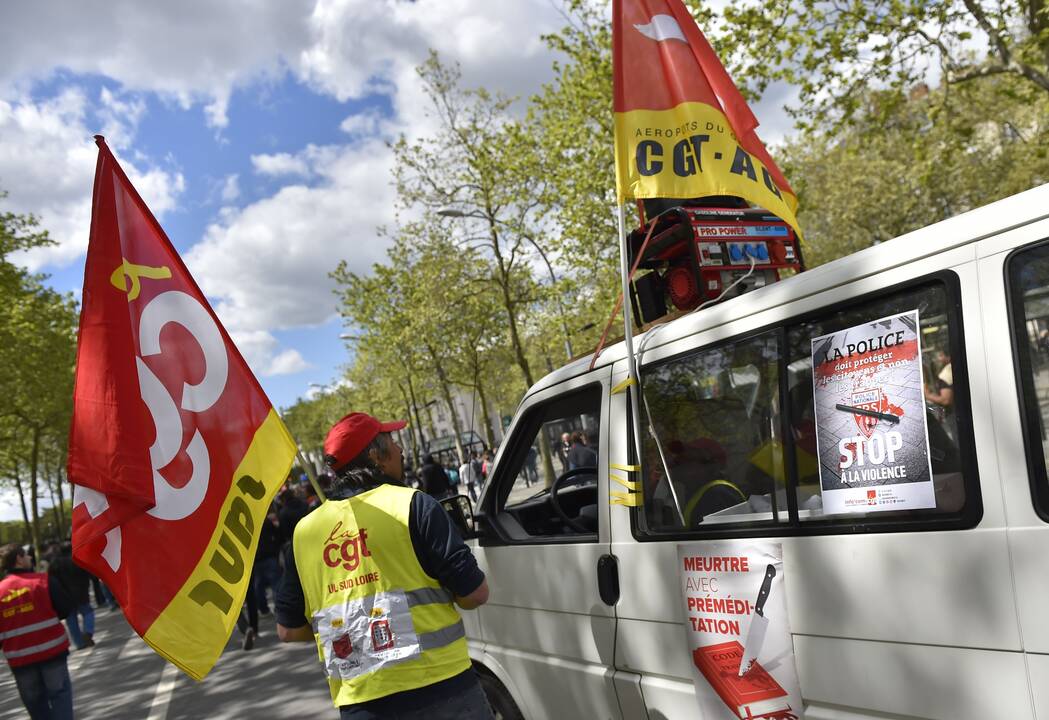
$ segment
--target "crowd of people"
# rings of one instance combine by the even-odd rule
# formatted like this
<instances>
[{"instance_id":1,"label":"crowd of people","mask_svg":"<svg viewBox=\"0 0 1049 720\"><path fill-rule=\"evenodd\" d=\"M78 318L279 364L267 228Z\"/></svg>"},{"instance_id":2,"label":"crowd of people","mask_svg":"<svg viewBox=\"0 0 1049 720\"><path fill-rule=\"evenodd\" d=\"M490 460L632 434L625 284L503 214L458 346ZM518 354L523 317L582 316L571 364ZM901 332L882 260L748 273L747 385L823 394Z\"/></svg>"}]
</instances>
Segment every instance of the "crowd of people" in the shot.
<instances>
[{"instance_id":1,"label":"crowd of people","mask_svg":"<svg viewBox=\"0 0 1049 720\"><path fill-rule=\"evenodd\" d=\"M117 610L119 605L103 582L74 563L71 540L46 544L38 559L32 548L13 543L0 548L2 571L0 582L0 646L13 672L20 695L31 718L72 718L72 685L67 666L67 654L95 646L95 610ZM322 503L313 485L303 473L290 476L279 490L261 527L248 590L237 624L243 650L254 649L260 629L258 617L272 614L296 524ZM427 453L417 471L406 476L405 483L438 499L457 494L467 494L475 503L488 476L494 457L492 450L472 451L461 465L441 464ZM332 485L333 476L325 471L316 478L323 493Z\"/></svg>"},{"instance_id":2,"label":"crowd of people","mask_svg":"<svg viewBox=\"0 0 1049 720\"><path fill-rule=\"evenodd\" d=\"M409 471L406 475L406 483L438 499L451 495L462 494L468 495L472 502L476 502L489 475L494 459L494 452L489 449L477 451L470 451L462 463L457 465L452 461L438 462L431 453L424 455L417 473Z\"/></svg>"}]
</instances>

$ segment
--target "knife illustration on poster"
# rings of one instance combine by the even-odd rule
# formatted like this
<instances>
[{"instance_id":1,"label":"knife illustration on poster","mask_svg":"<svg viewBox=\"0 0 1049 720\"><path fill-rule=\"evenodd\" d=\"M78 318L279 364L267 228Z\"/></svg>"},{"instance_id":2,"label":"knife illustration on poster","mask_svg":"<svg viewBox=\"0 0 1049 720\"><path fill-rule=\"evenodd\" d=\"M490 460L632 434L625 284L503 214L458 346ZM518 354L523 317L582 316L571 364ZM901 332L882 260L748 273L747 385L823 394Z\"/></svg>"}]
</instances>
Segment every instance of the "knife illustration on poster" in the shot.
<instances>
[{"instance_id":1,"label":"knife illustration on poster","mask_svg":"<svg viewBox=\"0 0 1049 720\"><path fill-rule=\"evenodd\" d=\"M749 671L760 653L768 626L769 620L764 614L764 609L771 587L772 581L776 574L775 566L771 563L767 565L766 572L755 603L750 625L743 649L744 650L738 674L741 677Z\"/></svg>"},{"instance_id":2,"label":"knife illustration on poster","mask_svg":"<svg viewBox=\"0 0 1049 720\"><path fill-rule=\"evenodd\" d=\"M771 720L795 720L802 716L803 709L787 612L782 546L776 542L761 540L741 540L694 543L678 545L679 569L694 688L701 717L711 720L737 720L744 718Z\"/></svg>"}]
</instances>

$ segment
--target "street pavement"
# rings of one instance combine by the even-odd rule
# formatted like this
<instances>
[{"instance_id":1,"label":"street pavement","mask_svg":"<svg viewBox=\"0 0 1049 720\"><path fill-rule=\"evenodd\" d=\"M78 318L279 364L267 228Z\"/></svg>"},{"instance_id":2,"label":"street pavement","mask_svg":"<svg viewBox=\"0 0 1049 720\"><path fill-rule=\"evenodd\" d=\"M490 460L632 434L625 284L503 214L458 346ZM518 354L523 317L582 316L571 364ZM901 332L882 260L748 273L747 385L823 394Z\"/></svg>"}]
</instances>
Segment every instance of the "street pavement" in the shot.
<instances>
[{"instance_id":1,"label":"street pavement","mask_svg":"<svg viewBox=\"0 0 1049 720\"><path fill-rule=\"evenodd\" d=\"M245 718L338 718L313 643L281 644L277 638L273 615L260 616L260 633L253 651L241 650L242 637L236 629L214 669L201 683L195 682L149 648L128 625L120 611L96 610L95 647L70 653L68 661L73 685L75 717L79 720L241 720ZM0 720L22 720L27 716L9 670L0 671Z\"/></svg>"}]
</instances>

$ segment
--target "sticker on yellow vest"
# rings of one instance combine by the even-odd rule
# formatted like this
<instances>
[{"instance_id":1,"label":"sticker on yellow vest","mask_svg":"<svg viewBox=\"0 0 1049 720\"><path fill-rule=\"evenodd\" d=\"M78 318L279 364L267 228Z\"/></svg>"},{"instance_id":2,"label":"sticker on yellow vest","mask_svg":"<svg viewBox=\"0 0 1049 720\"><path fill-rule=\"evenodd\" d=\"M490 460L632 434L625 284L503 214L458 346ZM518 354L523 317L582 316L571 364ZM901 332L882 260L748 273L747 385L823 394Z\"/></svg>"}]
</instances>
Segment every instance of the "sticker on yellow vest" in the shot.
<instances>
[{"instance_id":1,"label":"sticker on yellow vest","mask_svg":"<svg viewBox=\"0 0 1049 720\"><path fill-rule=\"evenodd\" d=\"M361 598L352 598L343 603L319 610L313 615L314 626L319 638L326 672L333 679L348 680L421 656L422 649L414 627L406 595L401 590L392 590Z\"/></svg>"}]
</instances>

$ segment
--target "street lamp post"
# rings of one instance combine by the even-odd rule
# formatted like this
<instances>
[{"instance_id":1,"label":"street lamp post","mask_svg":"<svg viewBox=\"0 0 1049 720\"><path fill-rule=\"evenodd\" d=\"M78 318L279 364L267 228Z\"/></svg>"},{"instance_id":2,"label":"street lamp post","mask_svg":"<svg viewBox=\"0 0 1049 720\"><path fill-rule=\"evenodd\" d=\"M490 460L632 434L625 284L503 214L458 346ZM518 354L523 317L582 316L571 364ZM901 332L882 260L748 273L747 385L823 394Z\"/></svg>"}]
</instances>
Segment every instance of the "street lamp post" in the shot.
<instances>
[{"instance_id":1,"label":"street lamp post","mask_svg":"<svg viewBox=\"0 0 1049 720\"><path fill-rule=\"evenodd\" d=\"M449 207L436 210L437 214L443 217L454 218L471 218L485 220L509 227L505 221L476 212L465 212L456 208ZM571 343L571 335L568 328L565 310L561 299L555 290L555 296L564 335L564 341L567 360L571 361L574 355ZM546 265L552 284L555 288L558 281L552 266L545 252L536 240L530 236L522 233L521 236L525 239L535 248Z\"/></svg>"}]
</instances>

